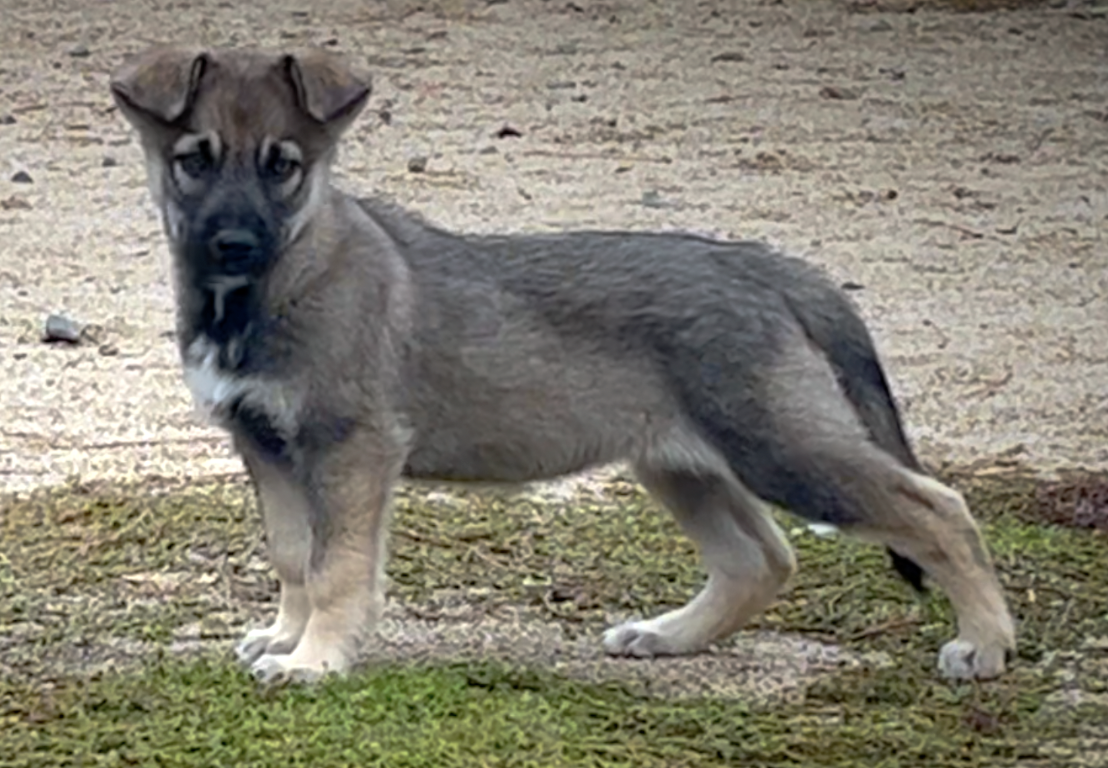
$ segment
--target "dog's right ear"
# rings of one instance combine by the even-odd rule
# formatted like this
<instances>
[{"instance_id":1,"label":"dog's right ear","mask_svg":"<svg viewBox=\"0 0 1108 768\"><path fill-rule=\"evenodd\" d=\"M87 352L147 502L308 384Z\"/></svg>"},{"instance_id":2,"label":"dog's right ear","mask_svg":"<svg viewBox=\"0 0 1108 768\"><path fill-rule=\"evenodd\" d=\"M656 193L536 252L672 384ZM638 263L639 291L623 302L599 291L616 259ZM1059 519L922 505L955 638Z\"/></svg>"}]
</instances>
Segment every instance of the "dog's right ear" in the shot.
<instances>
[{"instance_id":1,"label":"dog's right ear","mask_svg":"<svg viewBox=\"0 0 1108 768\"><path fill-rule=\"evenodd\" d=\"M157 46L146 50L134 56L121 65L111 77L110 86L114 100L126 118L138 128L153 125L165 127L175 123L191 109L201 80L209 64L209 57L199 49Z\"/></svg>"}]
</instances>

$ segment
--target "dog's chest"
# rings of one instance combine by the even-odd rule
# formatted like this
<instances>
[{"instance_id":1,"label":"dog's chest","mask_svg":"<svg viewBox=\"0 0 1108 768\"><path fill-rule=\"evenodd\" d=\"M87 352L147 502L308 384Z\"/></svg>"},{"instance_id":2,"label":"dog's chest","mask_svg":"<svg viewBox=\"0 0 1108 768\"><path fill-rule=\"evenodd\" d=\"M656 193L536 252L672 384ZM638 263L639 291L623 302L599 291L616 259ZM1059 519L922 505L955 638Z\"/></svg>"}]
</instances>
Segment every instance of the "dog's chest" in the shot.
<instances>
[{"instance_id":1,"label":"dog's chest","mask_svg":"<svg viewBox=\"0 0 1108 768\"><path fill-rule=\"evenodd\" d=\"M205 337L200 337L189 346L185 354L184 377L198 410L209 422L227 429L253 446L258 455L270 461L287 461L300 432L299 424L302 401L293 390L276 380L264 378L256 374L244 374L226 370L220 364L226 357L218 344Z\"/></svg>"},{"instance_id":2,"label":"dog's chest","mask_svg":"<svg viewBox=\"0 0 1108 768\"><path fill-rule=\"evenodd\" d=\"M184 379L196 406L205 417L216 421L221 420L244 395L249 388L249 380L241 375L221 367L222 346L205 337L198 337L188 348L184 356L183 365Z\"/></svg>"}]
</instances>

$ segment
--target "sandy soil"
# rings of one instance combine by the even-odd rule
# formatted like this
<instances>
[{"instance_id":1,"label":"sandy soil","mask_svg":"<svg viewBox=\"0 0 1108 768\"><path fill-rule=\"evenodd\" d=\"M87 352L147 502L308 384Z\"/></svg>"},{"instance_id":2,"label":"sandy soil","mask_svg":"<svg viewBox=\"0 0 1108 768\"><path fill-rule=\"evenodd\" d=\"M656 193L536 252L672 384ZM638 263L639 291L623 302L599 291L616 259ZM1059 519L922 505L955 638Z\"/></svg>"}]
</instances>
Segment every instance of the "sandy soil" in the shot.
<instances>
[{"instance_id":1,"label":"sandy soil","mask_svg":"<svg viewBox=\"0 0 1108 768\"><path fill-rule=\"evenodd\" d=\"M871 320L920 451L930 461L1020 460L1040 467L1108 465L1108 317L1105 232L1108 203L1108 20L1093 8L983 13L852 11L843 2L700 2L350 2L104 2L2 0L0 32L0 489L55 483L68 475L205 474L239 470L221 435L195 423L170 339L172 301L161 232L145 190L138 148L107 96L106 77L122 56L158 39L204 43L329 44L361 58L376 74L375 100L348 140L341 163L348 189L385 192L445 225L474 230L522 230L578 226L691 229L766 238L824 264L842 281L864 286L854 294ZM101 327L98 342L73 348L41 344L42 326L52 311ZM413 156L429 157L427 173L406 171ZM506 123L524 134L518 138L494 138Z\"/></svg>"},{"instance_id":2,"label":"sandy soil","mask_svg":"<svg viewBox=\"0 0 1108 768\"><path fill-rule=\"evenodd\" d=\"M161 229L147 197L139 149L108 97L107 76L123 56L155 41L330 45L359 57L376 73L373 105L349 136L340 162L345 188L388 194L445 226L484 231L578 227L681 228L769 240L823 264L853 292L873 327L921 455L930 463L1023 462L1047 472L1060 467L1108 465L1108 272L1108 16L1088 5L968 14L879 2L854 4L801 0L671 2L499 0L272 2L0 0L0 492L51 484L78 473L86 477L195 476L240 471L222 435L195 422L170 338L172 301ZM56 311L95 327L78 346L42 344L43 321ZM413 157L428 158L425 173L407 170ZM523 135L496 138L506 124Z\"/></svg>"}]
</instances>

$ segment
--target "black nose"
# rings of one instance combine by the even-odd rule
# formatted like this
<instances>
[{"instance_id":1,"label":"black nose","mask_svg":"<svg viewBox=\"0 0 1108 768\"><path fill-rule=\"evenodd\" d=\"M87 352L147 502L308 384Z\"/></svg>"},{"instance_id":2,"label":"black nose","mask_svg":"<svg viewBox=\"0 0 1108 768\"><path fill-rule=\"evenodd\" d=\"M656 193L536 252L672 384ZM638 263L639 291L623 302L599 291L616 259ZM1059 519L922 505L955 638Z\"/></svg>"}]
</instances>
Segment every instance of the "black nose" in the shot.
<instances>
[{"instance_id":1,"label":"black nose","mask_svg":"<svg viewBox=\"0 0 1108 768\"><path fill-rule=\"evenodd\" d=\"M209 243L212 255L226 269L231 272L248 271L261 260L261 246L258 237L249 231L241 229L224 229L216 233Z\"/></svg>"}]
</instances>

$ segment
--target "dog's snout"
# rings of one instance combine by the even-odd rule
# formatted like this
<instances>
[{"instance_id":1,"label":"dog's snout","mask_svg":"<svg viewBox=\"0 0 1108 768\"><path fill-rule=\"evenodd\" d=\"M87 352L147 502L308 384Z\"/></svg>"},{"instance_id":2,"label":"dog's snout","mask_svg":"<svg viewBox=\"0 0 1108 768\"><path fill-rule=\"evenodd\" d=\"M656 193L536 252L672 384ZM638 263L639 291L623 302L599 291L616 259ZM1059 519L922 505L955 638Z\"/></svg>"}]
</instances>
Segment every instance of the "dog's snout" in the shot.
<instances>
[{"instance_id":1,"label":"dog's snout","mask_svg":"<svg viewBox=\"0 0 1108 768\"><path fill-rule=\"evenodd\" d=\"M223 229L216 233L210 242L210 249L214 258L226 269L230 271L248 271L258 262L261 254L261 244L259 238L250 231L242 229Z\"/></svg>"}]
</instances>

